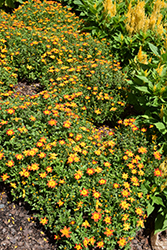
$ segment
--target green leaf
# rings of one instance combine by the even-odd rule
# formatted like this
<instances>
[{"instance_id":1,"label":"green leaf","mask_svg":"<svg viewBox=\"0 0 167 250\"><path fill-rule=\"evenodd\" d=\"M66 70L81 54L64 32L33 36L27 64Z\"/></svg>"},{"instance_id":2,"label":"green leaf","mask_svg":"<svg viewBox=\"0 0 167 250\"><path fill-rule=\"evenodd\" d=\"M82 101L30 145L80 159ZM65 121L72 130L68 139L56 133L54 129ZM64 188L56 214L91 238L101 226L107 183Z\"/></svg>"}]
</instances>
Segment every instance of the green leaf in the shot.
<instances>
[{"instance_id":1,"label":"green leaf","mask_svg":"<svg viewBox=\"0 0 167 250\"><path fill-rule=\"evenodd\" d=\"M77 5L83 6L83 3L79 0L74 0L74 2L73 3Z\"/></svg>"},{"instance_id":2,"label":"green leaf","mask_svg":"<svg viewBox=\"0 0 167 250\"><path fill-rule=\"evenodd\" d=\"M135 88L141 91L146 93L151 94L150 92L146 86L135 86Z\"/></svg>"},{"instance_id":3,"label":"green leaf","mask_svg":"<svg viewBox=\"0 0 167 250\"><path fill-rule=\"evenodd\" d=\"M142 80L142 81L147 83L151 83L148 79L147 77L143 76L137 75L138 78Z\"/></svg>"},{"instance_id":4,"label":"green leaf","mask_svg":"<svg viewBox=\"0 0 167 250\"><path fill-rule=\"evenodd\" d=\"M151 50L156 56L161 57L159 53L158 52L158 48L152 44L148 42L148 44Z\"/></svg>"},{"instance_id":5,"label":"green leaf","mask_svg":"<svg viewBox=\"0 0 167 250\"><path fill-rule=\"evenodd\" d=\"M148 216L153 212L154 208L155 207L150 204L148 204L147 211L147 216Z\"/></svg>"},{"instance_id":6,"label":"green leaf","mask_svg":"<svg viewBox=\"0 0 167 250\"><path fill-rule=\"evenodd\" d=\"M167 218L166 220L165 216L163 216L160 214L158 214L155 220L155 230L154 234L155 234L159 232L163 231L167 229Z\"/></svg>"},{"instance_id":7,"label":"green leaf","mask_svg":"<svg viewBox=\"0 0 167 250\"><path fill-rule=\"evenodd\" d=\"M155 204L164 206L164 204L162 198L160 197L153 196L152 199L154 203Z\"/></svg>"},{"instance_id":8,"label":"green leaf","mask_svg":"<svg viewBox=\"0 0 167 250\"><path fill-rule=\"evenodd\" d=\"M167 133L165 132L166 130L166 128L164 124L165 123L159 122L158 122L154 124L161 133L165 133L163 132Z\"/></svg>"}]
</instances>

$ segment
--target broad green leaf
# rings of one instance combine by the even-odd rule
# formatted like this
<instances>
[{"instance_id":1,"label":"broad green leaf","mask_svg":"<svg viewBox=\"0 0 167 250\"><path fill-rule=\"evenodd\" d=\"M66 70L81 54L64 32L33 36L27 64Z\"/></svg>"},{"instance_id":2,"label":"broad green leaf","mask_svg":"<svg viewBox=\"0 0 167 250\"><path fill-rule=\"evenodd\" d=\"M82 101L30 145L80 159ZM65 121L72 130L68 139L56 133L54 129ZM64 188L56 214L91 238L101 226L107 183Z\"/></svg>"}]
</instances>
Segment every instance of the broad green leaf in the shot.
<instances>
[{"instance_id":1,"label":"broad green leaf","mask_svg":"<svg viewBox=\"0 0 167 250\"><path fill-rule=\"evenodd\" d=\"M155 204L164 206L164 204L162 198L160 197L153 196L152 199L154 203Z\"/></svg>"},{"instance_id":2,"label":"broad green leaf","mask_svg":"<svg viewBox=\"0 0 167 250\"><path fill-rule=\"evenodd\" d=\"M150 204L148 204L147 211L147 216L148 216L153 212L154 208L155 207Z\"/></svg>"},{"instance_id":3,"label":"broad green leaf","mask_svg":"<svg viewBox=\"0 0 167 250\"><path fill-rule=\"evenodd\" d=\"M146 86L135 86L135 88L143 92L150 94L150 92Z\"/></svg>"},{"instance_id":4,"label":"broad green leaf","mask_svg":"<svg viewBox=\"0 0 167 250\"><path fill-rule=\"evenodd\" d=\"M160 214L158 214L155 220L155 230L154 234L155 234L159 232L163 231L167 229L167 218L166 220L165 216L163 216Z\"/></svg>"},{"instance_id":5,"label":"broad green leaf","mask_svg":"<svg viewBox=\"0 0 167 250\"><path fill-rule=\"evenodd\" d=\"M148 79L147 77L143 76L137 75L138 78L142 80L142 81L147 83L151 83Z\"/></svg>"},{"instance_id":6,"label":"broad green leaf","mask_svg":"<svg viewBox=\"0 0 167 250\"><path fill-rule=\"evenodd\" d=\"M82 6L84 4L79 0L74 0L74 4Z\"/></svg>"},{"instance_id":7,"label":"broad green leaf","mask_svg":"<svg viewBox=\"0 0 167 250\"><path fill-rule=\"evenodd\" d=\"M148 42L148 44L151 50L156 56L161 57L159 53L158 52L158 48L154 45Z\"/></svg>"},{"instance_id":8,"label":"broad green leaf","mask_svg":"<svg viewBox=\"0 0 167 250\"><path fill-rule=\"evenodd\" d=\"M165 123L159 122L158 122L154 124L160 132L165 132L163 131L167 129L166 128L164 124Z\"/></svg>"}]
</instances>

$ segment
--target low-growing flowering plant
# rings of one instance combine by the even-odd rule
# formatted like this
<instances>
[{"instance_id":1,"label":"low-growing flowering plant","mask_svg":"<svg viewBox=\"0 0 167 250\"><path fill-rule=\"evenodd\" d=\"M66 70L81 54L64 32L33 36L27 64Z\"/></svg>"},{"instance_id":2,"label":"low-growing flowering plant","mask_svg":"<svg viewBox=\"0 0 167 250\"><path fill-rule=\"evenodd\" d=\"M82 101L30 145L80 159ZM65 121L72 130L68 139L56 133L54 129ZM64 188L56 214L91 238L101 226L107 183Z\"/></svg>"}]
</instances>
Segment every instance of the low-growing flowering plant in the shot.
<instances>
[{"instance_id":1,"label":"low-growing flowering plant","mask_svg":"<svg viewBox=\"0 0 167 250\"><path fill-rule=\"evenodd\" d=\"M31 205L40 224L53 233L58 249L89 249L96 248L110 250L116 247L128 249L137 229L143 228L149 207L152 187L156 186L163 187L165 181L161 176L160 164L165 158L159 151L155 134L150 144L146 136L147 128L135 126L136 118L121 119L120 116L124 109L127 99L124 89L126 89L126 83L120 69L120 64L108 52L106 44L93 39L86 33L78 32L81 23L75 15L59 3L34 1L26 2L10 15L1 11L0 40L0 48L1 52L0 67L1 72L7 72L1 76L0 109L0 180L10 185L14 199L22 198ZM15 84L25 78L30 85L35 81L39 81L44 89L37 94L24 96L13 90ZM112 129L99 129L94 123L101 123L107 120L113 121Z\"/></svg>"},{"instance_id":2,"label":"low-growing flowering plant","mask_svg":"<svg viewBox=\"0 0 167 250\"><path fill-rule=\"evenodd\" d=\"M134 125L134 119L119 120L117 127L104 136L91 123L80 117L64 104L58 103L59 97L52 91L44 91L39 94L28 98L16 96L15 101L11 102L9 97L1 102L0 124L1 128L1 180L11 185L12 195L16 198L22 197L31 205L33 210L38 211L35 215L43 226L48 229L54 234L60 248L67 243L68 249L94 247L109 249L116 246L128 247L130 241L135 235L136 228L144 227L144 222L146 218L146 207L148 203L148 196L149 190L147 186L155 183L158 173L159 163L163 157L157 152L156 144L148 145L145 135L145 128L140 129ZM47 93L50 98L45 99ZM63 126L70 123L70 126Z\"/></svg>"}]
</instances>

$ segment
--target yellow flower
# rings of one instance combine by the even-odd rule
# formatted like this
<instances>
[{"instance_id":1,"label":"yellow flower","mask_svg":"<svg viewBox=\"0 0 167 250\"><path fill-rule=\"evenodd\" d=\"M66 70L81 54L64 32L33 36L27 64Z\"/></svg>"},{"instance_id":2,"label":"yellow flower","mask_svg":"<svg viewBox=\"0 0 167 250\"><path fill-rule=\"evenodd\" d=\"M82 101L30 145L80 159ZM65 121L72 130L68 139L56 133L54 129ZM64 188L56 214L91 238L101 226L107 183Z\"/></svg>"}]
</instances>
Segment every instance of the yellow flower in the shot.
<instances>
[{"instance_id":1,"label":"yellow flower","mask_svg":"<svg viewBox=\"0 0 167 250\"><path fill-rule=\"evenodd\" d=\"M123 224L124 228L122 228L126 231L128 231L130 227L130 223L125 223Z\"/></svg>"}]
</instances>

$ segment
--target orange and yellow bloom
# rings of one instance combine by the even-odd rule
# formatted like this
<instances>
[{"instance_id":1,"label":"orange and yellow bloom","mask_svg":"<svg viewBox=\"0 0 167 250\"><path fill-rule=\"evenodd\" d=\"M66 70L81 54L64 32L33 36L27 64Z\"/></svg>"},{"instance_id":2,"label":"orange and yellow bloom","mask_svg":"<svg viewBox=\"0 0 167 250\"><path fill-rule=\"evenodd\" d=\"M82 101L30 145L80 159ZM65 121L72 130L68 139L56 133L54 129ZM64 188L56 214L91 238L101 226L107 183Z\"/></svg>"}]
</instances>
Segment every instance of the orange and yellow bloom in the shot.
<instances>
[{"instance_id":1,"label":"orange and yellow bloom","mask_svg":"<svg viewBox=\"0 0 167 250\"><path fill-rule=\"evenodd\" d=\"M66 225L64 228L59 231L62 233L61 237L65 236L66 238L70 238L71 237L70 234L71 233L73 232L70 232L70 227L67 228Z\"/></svg>"}]
</instances>

